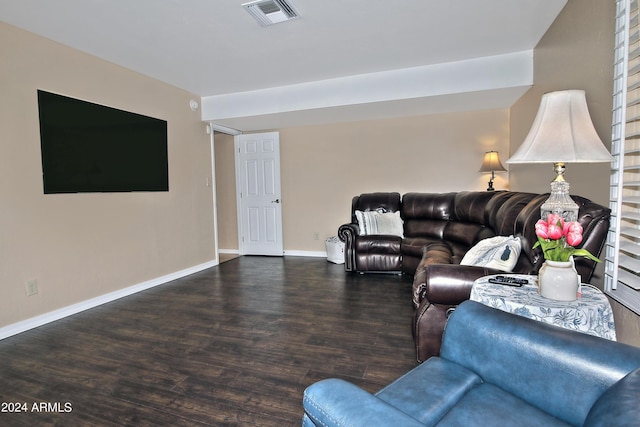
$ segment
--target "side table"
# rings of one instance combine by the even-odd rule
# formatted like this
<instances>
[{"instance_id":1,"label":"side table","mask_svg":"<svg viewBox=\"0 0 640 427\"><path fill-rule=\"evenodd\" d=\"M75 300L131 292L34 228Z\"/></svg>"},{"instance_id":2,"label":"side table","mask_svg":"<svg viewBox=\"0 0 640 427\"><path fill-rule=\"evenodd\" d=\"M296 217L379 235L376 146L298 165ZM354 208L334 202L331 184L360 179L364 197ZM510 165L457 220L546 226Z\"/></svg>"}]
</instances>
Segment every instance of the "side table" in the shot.
<instances>
[{"instance_id":1,"label":"side table","mask_svg":"<svg viewBox=\"0 0 640 427\"><path fill-rule=\"evenodd\" d=\"M537 276L513 274L503 276L515 277L528 280L528 283L520 287L489 283L489 279L496 276L485 276L475 281L472 288L470 299L491 307L515 314L558 326L616 341L616 334L613 314L608 298L597 288L588 284L581 284L581 297L574 301L557 301L543 297L538 293Z\"/></svg>"}]
</instances>

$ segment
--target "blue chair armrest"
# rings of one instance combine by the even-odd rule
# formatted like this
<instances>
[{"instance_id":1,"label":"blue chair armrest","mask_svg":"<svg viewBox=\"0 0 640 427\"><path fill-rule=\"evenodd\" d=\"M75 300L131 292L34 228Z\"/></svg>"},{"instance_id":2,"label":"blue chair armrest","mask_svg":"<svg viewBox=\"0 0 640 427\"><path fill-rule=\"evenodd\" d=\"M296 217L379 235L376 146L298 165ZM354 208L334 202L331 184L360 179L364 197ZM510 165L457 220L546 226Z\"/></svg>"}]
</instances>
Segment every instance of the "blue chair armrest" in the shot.
<instances>
[{"instance_id":1,"label":"blue chair armrest","mask_svg":"<svg viewBox=\"0 0 640 427\"><path fill-rule=\"evenodd\" d=\"M619 427L626 426L637 426L640 421L640 407L638 404L638 398L640 395L640 369L637 369L626 376L607 390L596 402L591 409L585 422L584 427L615 426Z\"/></svg>"},{"instance_id":2,"label":"blue chair armrest","mask_svg":"<svg viewBox=\"0 0 640 427\"><path fill-rule=\"evenodd\" d=\"M375 425L382 425L412 427L424 427L423 424L373 395L346 381L333 378L320 381L308 387L304 392L303 403L306 416L317 426L338 426L369 427Z\"/></svg>"}]
</instances>

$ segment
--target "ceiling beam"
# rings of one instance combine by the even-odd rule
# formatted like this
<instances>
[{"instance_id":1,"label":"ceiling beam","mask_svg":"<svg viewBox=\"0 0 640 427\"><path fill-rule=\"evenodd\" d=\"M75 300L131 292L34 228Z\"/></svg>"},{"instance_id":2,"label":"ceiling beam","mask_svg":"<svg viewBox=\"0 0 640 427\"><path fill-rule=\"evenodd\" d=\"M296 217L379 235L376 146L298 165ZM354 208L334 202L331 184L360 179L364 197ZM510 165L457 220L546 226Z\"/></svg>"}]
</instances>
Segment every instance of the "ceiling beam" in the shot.
<instances>
[{"instance_id":1,"label":"ceiling beam","mask_svg":"<svg viewBox=\"0 0 640 427\"><path fill-rule=\"evenodd\" d=\"M394 111L398 111L407 104L414 115L427 114L434 110L434 101L448 107L437 112L479 109L481 105L468 101L476 94L494 91L498 105L494 102L487 103L485 108L508 108L533 84L533 50L512 53L426 66L366 74L265 89L205 97L201 99L203 121L221 124L245 131L275 128L283 126L283 117L308 116L307 121L317 124L338 118L342 121L389 117L394 117Z\"/></svg>"}]
</instances>

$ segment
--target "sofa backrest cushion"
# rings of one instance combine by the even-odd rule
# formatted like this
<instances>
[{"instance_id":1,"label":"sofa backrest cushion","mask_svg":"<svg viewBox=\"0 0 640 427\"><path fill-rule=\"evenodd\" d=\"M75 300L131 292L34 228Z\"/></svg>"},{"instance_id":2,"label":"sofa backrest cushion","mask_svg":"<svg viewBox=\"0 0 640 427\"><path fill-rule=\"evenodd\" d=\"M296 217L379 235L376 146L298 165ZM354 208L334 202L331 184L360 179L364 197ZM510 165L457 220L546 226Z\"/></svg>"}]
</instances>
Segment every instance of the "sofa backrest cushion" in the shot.
<instances>
[{"instance_id":1,"label":"sofa backrest cushion","mask_svg":"<svg viewBox=\"0 0 640 427\"><path fill-rule=\"evenodd\" d=\"M440 357L459 364L476 373L486 382L493 384L546 412L573 425L583 425L591 407L604 392L627 374L640 366L640 348L569 330L488 307L474 301L468 300L459 305L449 318L444 332Z\"/></svg>"},{"instance_id":2,"label":"sofa backrest cushion","mask_svg":"<svg viewBox=\"0 0 640 427\"><path fill-rule=\"evenodd\" d=\"M462 222L467 222L485 225L488 224L485 217L485 214L487 203L494 198L497 193L488 191L478 192L464 191L456 194L455 199L454 216L455 220Z\"/></svg>"},{"instance_id":3,"label":"sofa backrest cushion","mask_svg":"<svg viewBox=\"0 0 640 427\"><path fill-rule=\"evenodd\" d=\"M485 220L485 211L486 205L496 193L489 192L479 192L463 191L455 194L453 214L443 233L443 238L449 242L455 243L462 247L470 248L481 240L495 236L495 232L491 229L487 227Z\"/></svg>"},{"instance_id":4,"label":"sofa backrest cushion","mask_svg":"<svg viewBox=\"0 0 640 427\"><path fill-rule=\"evenodd\" d=\"M484 205L491 194L487 192L467 192L463 193L406 193L402 199L402 215L404 219L405 237L421 237L441 239L451 243L457 253L462 254L480 240L494 235L493 231L483 225ZM458 204L467 208L457 208Z\"/></svg>"},{"instance_id":5,"label":"sofa backrest cushion","mask_svg":"<svg viewBox=\"0 0 640 427\"><path fill-rule=\"evenodd\" d=\"M533 249L536 240L535 229L535 224L540 217L540 207L548 197L548 194L538 194L519 192L499 192L486 204L485 217L488 225L495 230L496 235L505 236L512 235L521 239L521 254L512 272L524 274L535 274L542 264L542 252L538 249Z\"/></svg>"},{"instance_id":6,"label":"sofa backrest cushion","mask_svg":"<svg viewBox=\"0 0 640 427\"><path fill-rule=\"evenodd\" d=\"M535 224L540 218L540 208L544 202L548 199L549 194L542 194L540 195L529 195L532 196L528 203L524 204L524 202L528 197L523 198L518 205L520 209L513 225L513 234L521 239L522 249L521 255L518 263L514 269L514 271L524 274L537 274L537 271L541 266L544 260L542 252L540 248L532 249L537 240L535 232Z\"/></svg>"},{"instance_id":7,"label":"sofa backrest cushion","mask_svg":"<svg viewBox=\"0 0 640 427\"><path fill-rule=\"evenodd\" d=\"M358 196L353 197L352 201L351 212L352 223L357 223L356 211L372 211L395 212L401 210L401 195L397 192L377 192L373 193L364 193Z\"/></svg>"},{"instance_id":8,"label":"sofa backrest cushion","mask_svg":"<svg viewBox=\"0 0 640 427\"><path fill-rule=\"evenodd\" d=\"M453 218L453 214L454 202L456 193L408 193L403 195L402 200L403 205L402 210L405 219L437 219L448 220Z\"/></svg>"},{"instance_id":9,"label":"sofa backrest cushion","mask_svg":"<svg viewBox=\"0 0 640 427\"><path fill-rule=\"evenodd\" d=\"M462 245L469 249L481 240L495 236L493 230L481 224L466 222L450 221L445 227L443 235L443 239L452 243L457 243Z\"/></svg>"},{"instance_id":10,"label":"sofa backrest cushion","mask_svg":"<svg viewBox=\"0 0 640 427\"><path fill-rule=\"evenodd\" d=\"M418 237L435 238L440 239L444 238L444 231L453 214L454 201L456 193L408 193L403 195L402 200L402 216L404 221L405 237Z\"/></svg>"},{"instance_id":11,"label":"sofa backrest cushion","mask_svg":"<svg viewBox=\"0 0 640 427\"><path fill-rule=\"evenodd\" d=\"M488 220L488 225L493 228L497 235L517 235L516 225L516 221L522 210L535 198L540 195L528 193L509 192L493 199L486 205L486 216ZM539 210L538 212L538 217L534 222L534 226L539 216ZM543 199L546 200L548 196Z\"/></svg>"}]
</instances>

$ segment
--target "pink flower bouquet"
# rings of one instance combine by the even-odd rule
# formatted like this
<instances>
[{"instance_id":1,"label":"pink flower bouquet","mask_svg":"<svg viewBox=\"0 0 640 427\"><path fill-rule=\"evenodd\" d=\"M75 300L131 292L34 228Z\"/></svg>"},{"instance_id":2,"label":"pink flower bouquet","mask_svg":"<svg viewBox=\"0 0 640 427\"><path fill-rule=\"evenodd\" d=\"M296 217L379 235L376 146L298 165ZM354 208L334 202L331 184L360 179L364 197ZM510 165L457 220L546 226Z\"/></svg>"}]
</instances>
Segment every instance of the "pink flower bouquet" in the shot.
<instances>
[{"instance_id":1,"label":"pink flower bouquet","mask_svg":"<svg viewBox=\"0 0 640 427\"><path fill-rule=\"evenodd\" d=\"M569 261L571 256L583 256L600 263L600 260L584 249L576 249L575 246L579 245L582 241L582 237L583 227L577 222L565 222L563 218L557 214L549 214L546 221L542 219L537 221L535 225L535 230L538 240L532 248L542 247L545 260L566 262Z\"/></svg>"}]
</instances>

